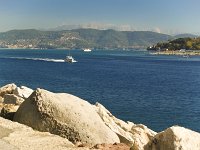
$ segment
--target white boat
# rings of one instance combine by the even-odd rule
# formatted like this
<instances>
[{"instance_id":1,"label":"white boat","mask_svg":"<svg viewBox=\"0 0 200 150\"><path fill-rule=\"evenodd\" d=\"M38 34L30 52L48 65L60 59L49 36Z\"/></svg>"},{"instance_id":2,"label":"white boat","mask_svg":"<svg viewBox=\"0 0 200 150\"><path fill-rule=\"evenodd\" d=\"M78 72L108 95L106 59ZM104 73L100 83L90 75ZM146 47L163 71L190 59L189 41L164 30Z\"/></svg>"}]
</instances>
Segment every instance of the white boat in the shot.
<instances>
[{"instance_id":1,"label":"white boat","mask_svg":"<svg viewBox=\"0 0 200 150\"><path fill-rule=\"evenodd\" d=\"M191 56L187 55L183 55L184 58L189 58Z\"/></svg>"},{"instance_id":2,"label":"white boat","mask_svg":"<svg viewBox=\"0 0 200 150\"><path fill-rule=\"evenodd\" d=\"M67 57L63 60L66 62L71 63L77 62L70 54L70 49L69 52L68 56L65 56Z\"/></svg>"},{"instance_id":3,"label":"white boat","mask_svg":"<svg viewBox=\"0 0 200 150\"><path fill-rule=\"evenodd\" d=\"M89 49L83 49L84 52L91 52L92 50L88 48Z\"/></svg>"},{"instance_id":4,"label":"white boat","mask_svg":"<svg viewBox=\"0 0 200 150\"><path fill-rule=\"evenodd\" d=\"M66 56L65 61L66 62L71 63L78 62L71 56Z\"/></svg>"}]
</instances>

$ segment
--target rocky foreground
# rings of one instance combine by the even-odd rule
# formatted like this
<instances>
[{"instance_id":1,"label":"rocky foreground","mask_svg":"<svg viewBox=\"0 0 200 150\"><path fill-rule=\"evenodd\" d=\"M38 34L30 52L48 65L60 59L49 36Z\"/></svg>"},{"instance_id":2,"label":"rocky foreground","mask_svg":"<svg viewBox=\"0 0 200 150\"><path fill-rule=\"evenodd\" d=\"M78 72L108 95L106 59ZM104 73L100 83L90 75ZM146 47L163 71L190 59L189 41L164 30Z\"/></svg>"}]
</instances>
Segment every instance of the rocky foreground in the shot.
<instances>
[{"instance_id":1,"label":"rocky foreground","mask_svg":"<svg viewBox=\"0 0 200 150\"><path fill-rule=\"evenodd\" d=\"M117 150L126 150L130 149L135 150L200 150L200 134L191 130L182 127L176 126L171 127L159 133L153 131L144 125L140 124L135 124L131 122L125 122L115 117L102 105L98 103L94 105L78 97L65 93L53 93L43 89L36 89L35 91L25 86L18 87L14 84L9 84L0 88L0 149L13 150L48 150L52 149L56 150L77 149L94 149Z\"/></svg>"}]
</instances>

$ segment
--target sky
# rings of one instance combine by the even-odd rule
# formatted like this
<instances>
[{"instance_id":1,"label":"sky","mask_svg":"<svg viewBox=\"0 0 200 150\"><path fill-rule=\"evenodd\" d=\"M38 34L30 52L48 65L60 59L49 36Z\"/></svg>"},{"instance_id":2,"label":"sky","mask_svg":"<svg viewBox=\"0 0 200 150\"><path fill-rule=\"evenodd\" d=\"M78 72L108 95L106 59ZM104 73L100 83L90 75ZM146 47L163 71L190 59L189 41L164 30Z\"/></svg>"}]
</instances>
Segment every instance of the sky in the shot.
<instances>
[{"instance_id":1,"label":"sky","mask_svg":"<svg viewBox=\"0 0 200 150\"><path fill-rule=\"evenodd\" d=\"M54 28L58 26L66 25L70 25L89 24L96 25L97 27L104 26L104 27L117 26L122 30L145 31L152 31L170 34L185 33L200 34L200 0L0 0L0 32L4 32L9 30L18 29L47 29Z\"/></svg>"}]
</instances>

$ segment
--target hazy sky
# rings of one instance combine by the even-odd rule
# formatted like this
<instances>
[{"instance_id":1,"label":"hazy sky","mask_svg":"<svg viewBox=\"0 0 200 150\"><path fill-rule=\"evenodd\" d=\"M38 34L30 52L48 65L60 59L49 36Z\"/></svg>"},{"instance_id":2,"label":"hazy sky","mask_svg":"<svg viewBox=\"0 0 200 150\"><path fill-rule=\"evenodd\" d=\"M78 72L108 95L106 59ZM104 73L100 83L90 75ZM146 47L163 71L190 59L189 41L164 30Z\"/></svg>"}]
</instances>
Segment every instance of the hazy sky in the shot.
<instances>
[{"instance_id":1,"label":"hazy sky","mask_svg":"<svg viewBox=\"0 0 200 150\"><path fill-rule=\"evenodd\" d=\"M200 33L200 0L0 0L0 32L7 31L12 29L47 28L51 28L62 25L81 24L93 23L100 24L109 24L121 26L130 27L135 30L151 30L159 32L160 31L166 33L176 33L180 32L185 33Z\"/></svg>"}]
</instances>

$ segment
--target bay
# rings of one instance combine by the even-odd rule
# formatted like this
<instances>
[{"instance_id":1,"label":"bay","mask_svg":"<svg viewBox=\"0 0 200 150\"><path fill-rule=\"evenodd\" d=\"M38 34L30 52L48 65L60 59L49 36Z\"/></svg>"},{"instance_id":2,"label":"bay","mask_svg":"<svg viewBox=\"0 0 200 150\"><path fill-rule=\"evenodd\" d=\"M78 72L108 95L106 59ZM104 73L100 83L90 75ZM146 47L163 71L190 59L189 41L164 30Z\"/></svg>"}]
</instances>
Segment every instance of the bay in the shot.
<instances>
[{"instance_id":1,"label":"bay","mask_svg":"<svg viewBox=\"0 0 200 150\"><path fill-rule=\"evenodd\" d=\"M34 89L39 88L43 88L53 92L62 92L70 93L88 101L93 104L98 101L105 106L112 114L121 119L127 121L131 121L135 123L141 123L156 131L160 131L173 125L178 125L186 127L196 131L200 132L200 57L194 56L188 58L184 58L180 56L173 56L151 55L145 51L112 51L98 50L86 53L80 50L71 50L71 54L79 62L71 64L62 61L69 52L66 50L34 50L16 49L18 50L0 49L0 86L10 83L14 83L19 86L24 85Z\"/></svg>"}]
</instances>

